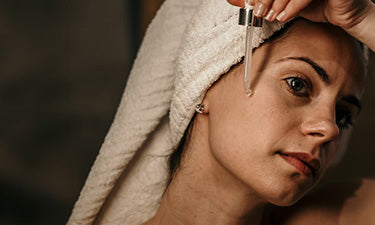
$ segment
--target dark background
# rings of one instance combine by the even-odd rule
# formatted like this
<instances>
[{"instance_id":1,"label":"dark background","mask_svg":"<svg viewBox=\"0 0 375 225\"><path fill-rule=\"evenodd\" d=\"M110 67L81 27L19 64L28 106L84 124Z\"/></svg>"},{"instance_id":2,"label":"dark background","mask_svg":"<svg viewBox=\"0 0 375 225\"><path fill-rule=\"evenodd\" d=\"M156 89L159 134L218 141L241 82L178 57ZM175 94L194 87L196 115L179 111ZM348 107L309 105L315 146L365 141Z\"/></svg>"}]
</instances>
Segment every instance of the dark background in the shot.
<instances>
[{"instance_id":1,"label":"dark background","mask_svg":"<svg viewBox=\"0 0 375 225\"><path fill-rule=\"evenodd\" d=\"M72 208L91 166L109 128L120 100L132 64L145 29L163 0L114 0L110 1L102 0L32 0L0 0L0 119L1 123L0 136L0 225L36 224L41 225L64 224L67 220ZM332 180L375 175L375 166L372 162L375 156L373 145L375 136L375 90L375 82L373 76L374 67L371 63L367 93L364 97L364 109L355 129L348 153L339 167L333 169L325 180Z\"/></svg>"}]
</instances>

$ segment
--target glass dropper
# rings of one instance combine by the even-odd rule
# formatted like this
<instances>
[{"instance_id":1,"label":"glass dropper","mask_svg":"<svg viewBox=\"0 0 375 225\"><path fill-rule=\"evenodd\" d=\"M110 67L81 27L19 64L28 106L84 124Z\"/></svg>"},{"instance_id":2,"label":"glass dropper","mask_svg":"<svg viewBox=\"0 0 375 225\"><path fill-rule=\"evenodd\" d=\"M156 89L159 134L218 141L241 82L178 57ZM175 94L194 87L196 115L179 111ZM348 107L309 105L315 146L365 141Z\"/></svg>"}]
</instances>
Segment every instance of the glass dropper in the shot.
<instances>
[{"instance_id":1,"label":"glass dropper","mask_svg":"<svg viewBox=\"0 0 375 225\"><path fill-rule=\"evenodd\" d=\"M245 0L245 8L241 8L240 10L239 19L239 24L242 25L246 26L246 30L245 51L245 60L244 58L245 70L243 79L243 83L245 91L247 95L247 96L251 96L253 93L251 89L251 81L250 77L251 73L252 55L252 50L253 48L252 43L253 37L254 27L262 27L263 23L263 19L261 18L255 17L253 14L253 7L250 5L248 0Z\"/></svg>"}]
</instances>

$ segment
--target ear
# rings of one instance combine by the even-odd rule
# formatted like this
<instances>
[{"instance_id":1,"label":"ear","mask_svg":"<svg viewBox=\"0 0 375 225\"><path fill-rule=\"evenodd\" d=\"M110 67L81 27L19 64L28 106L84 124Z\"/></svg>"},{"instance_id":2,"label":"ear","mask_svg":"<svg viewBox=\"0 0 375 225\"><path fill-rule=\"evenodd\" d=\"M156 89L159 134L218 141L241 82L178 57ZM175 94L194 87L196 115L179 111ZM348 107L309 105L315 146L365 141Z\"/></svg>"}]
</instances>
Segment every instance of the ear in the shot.
<instances>
[{"instance_id":1,"label":"ear","mask_svg":"<svg viewBox=\"0 0 375 225\"><path fill-rule=\"evenodd\" d=\"M204 99L202 101L201 105L203 105L203 112L200 114L208 114L209 112L209 101L207 95L205 95Z\"/></svg>"}]
</instances>

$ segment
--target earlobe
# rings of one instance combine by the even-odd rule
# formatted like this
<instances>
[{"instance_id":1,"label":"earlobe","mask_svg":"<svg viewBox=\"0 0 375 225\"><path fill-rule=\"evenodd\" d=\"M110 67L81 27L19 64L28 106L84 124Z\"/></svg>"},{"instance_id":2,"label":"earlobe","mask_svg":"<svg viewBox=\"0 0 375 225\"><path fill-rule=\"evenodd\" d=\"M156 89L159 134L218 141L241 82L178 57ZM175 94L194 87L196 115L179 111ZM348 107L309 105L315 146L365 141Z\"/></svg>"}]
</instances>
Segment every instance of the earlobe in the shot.
<instances>
[{"instance_id":1,"label":"earlobe","mask_svg":"<svg viewBox=\"0 0 375 225\"><path fill-rule=\"evenodd\" d=\"M202 104L197 104L195 108L196 112L200 114L203 114L204 110L204 105Z\"/></svg>"},{"instance_id":2,"label":"earlobe","mask_svg":"<svg viewBox=\"0 0 375 225\"><path fill-rule=\"evenodd\" d=\"M209 105L208 94L207 92L203 99L201 103L197 104L195 108L195 111L200 114L208 114L209 112Z\"/></svg>"},{"instance_id":3,"label":"earlobe","mask_svg":"<svg viewBox=\"0 0 375 225\"><path fill-rule=\"evenodd\" d=\"M208 114L208 105L201 104L197 104L195 108L195 111L200 114Z\"/></svg>"},{"instance_id":4,"label":"earlobe","mask_svg":"<svg viewBox=\"0 0 375 225\"><path fill-rule=\"evenodd\" d=\"M196 105L195 109L197 113L202 114L208 114L209 112L209 105L208 101L207 96L205 96L201 103Z\"/></svg>"}]
</instances>

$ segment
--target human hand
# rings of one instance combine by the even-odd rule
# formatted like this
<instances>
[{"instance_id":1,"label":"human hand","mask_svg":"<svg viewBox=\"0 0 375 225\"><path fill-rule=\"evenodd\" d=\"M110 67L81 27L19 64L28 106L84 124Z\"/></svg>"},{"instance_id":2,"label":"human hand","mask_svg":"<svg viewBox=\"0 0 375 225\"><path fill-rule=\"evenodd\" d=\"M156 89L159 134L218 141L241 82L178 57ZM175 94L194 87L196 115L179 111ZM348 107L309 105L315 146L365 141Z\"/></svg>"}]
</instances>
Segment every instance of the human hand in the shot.
<instances>
[{"instance_id":1,"label":"human hand","mask_svg":"<svg viewBox=\"0 0 375 225\"><path fill-rule=\"evenodd\" d=\"M317 22L328 22L337 26L339 26L345 30L350 30L365 19L370 12L374 12L374 6L370 0L250 0L250 5L254 5L254 16L263 17L267 20L271 21L278 20L281 22L287 21L297 15L301 16L309 20ZM244 0L227 0L230 4L241 7L244 7Z\"/></svg>"}]
</instances>

